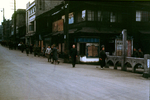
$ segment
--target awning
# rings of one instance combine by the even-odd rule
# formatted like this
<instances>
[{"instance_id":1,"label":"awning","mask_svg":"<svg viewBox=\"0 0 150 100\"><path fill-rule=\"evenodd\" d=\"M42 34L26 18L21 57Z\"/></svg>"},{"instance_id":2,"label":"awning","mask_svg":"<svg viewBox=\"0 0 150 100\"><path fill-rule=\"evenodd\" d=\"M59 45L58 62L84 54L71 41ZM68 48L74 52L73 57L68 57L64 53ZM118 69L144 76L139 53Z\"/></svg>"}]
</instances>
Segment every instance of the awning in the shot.
<instances>
[{"instance_id":1,"label":"awning","mask_svg":"<svg viewBox=\"0 0 150 100\"><path fill-rule=\"evenodd\" d=\"M34 33L30 33L25 35L27 37L29 37L35 35L35 31Z\"/></svg>"},{"instance_id":2,"label":"awning","mask_svg":"<svg viewBox=\"0 0 150 100\"><path fill-rule=\"evenodd\" d=\"M21 37L20 39L25 39L25 37Z\"/></svg>"},{"instance_id":3,"label":"awning","mask_svg":"<svg viewBox=\"0 0 150 100\"><path fill-rule=\"evenodd\" d=\"M139 32L143 34L150 34L150 30L140 30Z\"/></svg>"},{"instance_id":4,"label":"awning","mask_svg":"<svg viewBox=\"0 0 150 100\"><path fill-rule=\"evenodd\" d=\"M76 31L76 32L80 32L93 33L99 33L101 32L96 29L97 28L86 27L82 27L82 29Z\"/></svg>"},{"instance_id":5,"label":"awning","mask_svg":"<svg viewBox=\"0 0 150 100\"><path fill-rule=\"evenodd\" d=\"M70 33L74 33L78 30L76 29L71 29L67 32Z\"/></svg>"},{"instance_id":6,"label":"awning","mask_svg":"<svg viewBox=\"0 0 150 100\"><path fill-rule=\"evenodd\" d=\"M98 30L97 28L88 27L84 27L81 29L76 31L76 32L80 32L91 33L121 33L121 29L114 29L116 28L112 29L102 29Z\"/></svg>"},{"instance_id":7,"label":"awning","mask_svg":"<svg viewBox=\"0 0 150 100\"><path fill-rule=\"evenodd\" d=\"M52 33L53 37L55 35L64 34L64 31L62 31L58 32Z\"/></svg>"}]
</instances>

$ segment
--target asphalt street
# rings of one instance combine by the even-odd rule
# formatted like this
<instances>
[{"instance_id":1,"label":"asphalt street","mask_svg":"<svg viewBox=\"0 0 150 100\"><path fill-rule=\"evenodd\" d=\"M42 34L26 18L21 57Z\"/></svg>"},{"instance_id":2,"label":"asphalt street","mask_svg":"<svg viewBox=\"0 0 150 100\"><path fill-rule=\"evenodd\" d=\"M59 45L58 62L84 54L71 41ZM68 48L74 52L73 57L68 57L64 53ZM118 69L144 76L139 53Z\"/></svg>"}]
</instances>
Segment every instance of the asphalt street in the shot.
<instances>
[{"instance_id":1,"label":"asphalt street","mask_svg":"<svg viewBox=\"0 0 150 100\"><path fill-rule=\"evenodd\" d=\"M100 68L96 68L96 65L77 64L75 68L72 68L71 64L62 63L55 65L47 62L47 58L41 57L34 57L33 54L28 56L20 51L16 50L10 50L6 47L0 46L0 100L150 100L150 80L142 77L142 74L127 72L113 69L109 68L104 68L102 71Z\"/></svg>"}]
</instances>

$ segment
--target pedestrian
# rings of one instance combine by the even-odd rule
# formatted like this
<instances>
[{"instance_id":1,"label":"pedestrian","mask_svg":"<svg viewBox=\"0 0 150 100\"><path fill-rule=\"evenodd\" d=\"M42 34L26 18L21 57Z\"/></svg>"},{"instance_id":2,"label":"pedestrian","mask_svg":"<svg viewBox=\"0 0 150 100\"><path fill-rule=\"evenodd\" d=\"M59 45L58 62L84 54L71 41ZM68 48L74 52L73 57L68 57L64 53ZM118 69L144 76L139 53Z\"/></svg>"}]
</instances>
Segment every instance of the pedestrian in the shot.
<instances>
[{"instance_id":1,"label":"pedestrian","mask_svg":"<svg viewBox=\"0 0 150 100\"><path fill-rule=\"evenodd\" d=\"M18 48L20 51L21 44L19 41Z\"/></svg>"},{"instance_id":2,"label":"pedestrian","mask_svg":"<svg viewBox=\"0 0 150 100\"><path fill-rule=\"evenodd\" d=\"M59 65L58 57L57 52L58 54L57 49L55 44L52 46L53 48L52 52L53 56L53 63L54 61L56 65L56 61Z\"/></svg>"},{"instance_id":3,"label":"pedestrian","mask_svg":"<svg viewBox=\"0 0 150 100\"><path fill-rule=\"evenodd\" d=\"M26 53L28 57L29 51L29 45L27 43L26 48Z\"/></svg>"},{"instance_id":4,"label":"pedestrian","mask_svg":"<svg viewBox=\"0 0 150 100\"><path fill-rule=\"evenodd\" d=\"M33 50L34 52L34 54L35 58L38 53L37 52L37 48L35 44Z\"/></svg>"},{"instance_id":5,"label":"pedestrian","mask_svg":"<svg viewBox=\"0 0 150 100\"><path fill-rule=\"evenodd\" d=\"M33 50L33 44L31 44L29 48L30 48L30 54L32 54Z\"/></svg>"},{"instance_id":6,"label":"pedestrian","mask_svg":"<svg viewBox=\"0 0 150 100\"><path fill-rule=\"evenodd\" d=\"M75 67L77 54L77 49L76 49L74 44L73 43L72 48L70 51L70 57L72 60L72 67L74 68Z\"/></svg>"},{"instance_id":7,"label":"pedestrian","mask_svg":"<svg viewBox=\"0 0 150 100\"><path fill-rule=\"evenodd\" d=\"M38 57L40 57L41 52L41 48L38 44L37 51Z\"/></svg>"},{"instance_id":8,"label":"pedestrian","mask_svg":"<svg viewBox=\"0 0 150 100\"><path fill-rule=\"evenodd\" d=\"M46 49L44 45L43 44L42 52L44 57L45 57L45 53Z\"/></svg>"},{"instance_id":9,"label":"pedestrian","mask_svg":"<svg viewBox=\"0 0 150 100\"><path fill-rule=\"evenodd\" d=\"M105 60L107 57L106 53L105 52L105 48L103 44L102 46L102 50L100 51L99 58L99 62L102 70L105 65Z\"/></svg>"},{"instance_id":10,"label":"pedestrian","mask_svg":"<svg viewBox=\"0 0 150 100\"><path fill-rule=\"evenodd\" d=\"M25 47L25 46L23 42L22 42L21 47L21 51L23 54Z\"/></svg>"},{"instance_id":11,"label":"pedestrian","mask_svg":"<svg viewBox=\"0 0 150 100\"><path fill-rule=\"evenodd\" d=\"M51 61L51 51L52 51L49 45L45 52L48 56L48 63L50 59L50 63Z\"/></svg>"},{"instance_id":12,"label":"pedestrian","mask_svg":"<svg viewBox=\"0 0 150 100\"><path fill-rule=\"evenodd\" d=\"M132 57L138 57L138 55L139 55L137 50L136 49L136 48L133 49L133 53Z\"/></svg>"},{"instance_id":13,"label":"pedestrian","mask_svg":"<svg viewBox=\"0 0 150 100\"><path fill-rule=\"evenodd\" d=\"M50 58L51 56L52 62L51 61L52 65L54 61L53 56L53 51L52 53L53 49L53 45L51 45L51 51L50 56L51 54Z\"/></svg>"},{"instance_id":14,"label":"pedestrian","mask_svg":"<svg viewBox=\"0 0 150 100\"><path fill-rule=\"evenodd\" d=\"M138 53L138 57L140 58L144 58L143 52L142 52L141 48L139 48Z\"/></svg>"}]
</instances>

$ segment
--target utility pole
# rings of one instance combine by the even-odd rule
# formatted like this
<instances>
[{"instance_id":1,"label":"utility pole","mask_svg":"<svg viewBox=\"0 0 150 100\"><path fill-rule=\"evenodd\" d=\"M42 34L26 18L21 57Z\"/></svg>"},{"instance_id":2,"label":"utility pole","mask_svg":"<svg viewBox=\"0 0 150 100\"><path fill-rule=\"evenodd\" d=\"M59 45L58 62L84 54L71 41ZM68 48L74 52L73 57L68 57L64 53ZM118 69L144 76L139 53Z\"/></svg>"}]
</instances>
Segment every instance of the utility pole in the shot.
<instances>
[{"instance_id":1,"label":"utility pole","mask_svg":"<svg viewBox=\"0 0 150 100\"><path fill-rule=\"evenodd\" d=\"M121 70L127 71L126 70L125 65L124 65L126 60L127 52L127 48L126 50L127 45L126 40L127 42L127 30L125 29L124 28L122 32L123 38L122 36L123 40L122 38L123 42L122 55L123 53L122 57L123 55L122 66Z\"/></svg>"},{"instance_id":2,"label":"utility pole","mask_svg":"<svg viewBox=\"0 0 150 100\"><path fill-rule=\"evenodd\" d=\"M16 50L16 41L17 43L16 38L16 0L14 0L14 36L15 48Z\"/></svg>"},{"instance_id":3,"label":"utility pole","mask_svg":"<svg viewBox=\"0 0 150 100\"><path fill-rule=\"evenodd\" d=\"M69 53L69 41L68 28L68 23L69 9L69 1L67 2L65 1L64 9L65 11L65 17L64 30L64 37L65 51L65 55L68 55ZM67 58L64 58L64 62L67 62Z\"/></svg>"},{"instance_id":4,"label":"utility pole","mask_svg":"<svg viewBox=\"0 0 150 100\"><path fill-rule=\"evenodd\" d=\"M4 39L5 29L5 22L4 11L4 7L3 10L3 30L2 37L2 41Z\"/></svg>"}]
</instances>

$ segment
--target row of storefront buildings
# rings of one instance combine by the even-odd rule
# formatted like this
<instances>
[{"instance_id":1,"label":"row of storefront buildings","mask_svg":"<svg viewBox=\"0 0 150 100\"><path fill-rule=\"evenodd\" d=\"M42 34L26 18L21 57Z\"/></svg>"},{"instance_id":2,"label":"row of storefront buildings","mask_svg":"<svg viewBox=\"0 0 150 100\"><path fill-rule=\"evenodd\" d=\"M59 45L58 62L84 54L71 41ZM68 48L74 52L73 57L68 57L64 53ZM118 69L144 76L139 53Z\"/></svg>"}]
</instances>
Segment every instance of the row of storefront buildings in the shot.
<instances>
[{"instance_id":1,"label":"row of storefront buildings","mask_svg":"<svg viewBox=\"0 0 150 100\"><path fill-rule=\"evenodd\" d=\"M12 21L8 22L10 25L9 27L12 30L4 34L9 34L9 40L20 42L21 41L27 44L35 44L41 47L44 45L47 47L49 45L55 44L58 46L60 54L68 53L72 45L75 44L77 48L78 54L80 57L80 61L97 61L98 56L101 46L101 45L105 45L106 51L108 54L117 56L121 55L122 43L122 30L125 29L127 30L127 48L128 56L132 56L133 48L137 48L137 49L141 48L144 54L150 54L150 2L119 2L85 1L72 1L56 0L58 1L50 0L36 0L31 3L30 2L26 5L26 9L18 9L12 17ZM14 25L13 20L16 16L16 32L15 35L13 29Z\"/></svg>"}]
</instances>

